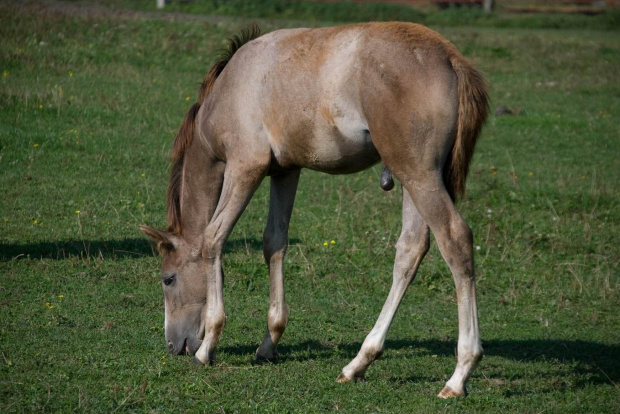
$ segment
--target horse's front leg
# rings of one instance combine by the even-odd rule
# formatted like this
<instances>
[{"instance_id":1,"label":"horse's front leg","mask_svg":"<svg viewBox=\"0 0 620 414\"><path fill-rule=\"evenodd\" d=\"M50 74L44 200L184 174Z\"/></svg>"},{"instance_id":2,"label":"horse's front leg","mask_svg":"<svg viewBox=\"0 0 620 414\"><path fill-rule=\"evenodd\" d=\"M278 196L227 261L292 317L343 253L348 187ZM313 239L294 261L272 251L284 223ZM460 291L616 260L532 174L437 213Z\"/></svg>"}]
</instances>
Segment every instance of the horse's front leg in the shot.
<instances>
[{"instance_id":1,"label":"horse's front leg","mask_svg":"<svg viewBox=\"0 0 620 414\"><path fill-rule=\"evenodd\" d=\"M213 363L215 359L215 350L226 322L223 297L223 283L222 254L224 245L234 226L246 207L265 174L265 168L250 168L246 165L233 164L229 162L226 167L221 195L212 218L205 230L202 251L203 263L207 280L207 302L204 317L204 339L195 355L194 363L199 364Z\"/></svg>"},{"instance_id":2,"label":"horse's front leg","mask_svg":"<svg viewBox=\"0 0 620 414\"><path fill-rule=\"evenodd\" d=\"M383 352L384 343L390 326L401 301L408 287L414 279L418 268L429 248L430 242L430 234L429 229L416 208L408 192L403 188L402 232L396 245L396 257L393 272L393 282L387 299L373 328L366 338L358 354L342 371L338 379L339 383L355 379L362 379L367 369L373 361L377 359Z\"/></svg>"},{"instance_id":3,"label":"horse's front leg","mask_svg":"<svg viewBox=\"0 0 620 414\"><path fill-rule=\"evenodd\" d=\"M276 348L288 322L288 311L285 301L283 267L284 258L288 245L288 228L300 174L300 169L285 174L271 177L270 200L268 219L263 238L263 249L265 260L269 268L270 290L270 304L268 314L268 324L266 334L256 353L255 359L258 361L263 360L274 360L277 356Z\"/></svg>"}]
</instances>

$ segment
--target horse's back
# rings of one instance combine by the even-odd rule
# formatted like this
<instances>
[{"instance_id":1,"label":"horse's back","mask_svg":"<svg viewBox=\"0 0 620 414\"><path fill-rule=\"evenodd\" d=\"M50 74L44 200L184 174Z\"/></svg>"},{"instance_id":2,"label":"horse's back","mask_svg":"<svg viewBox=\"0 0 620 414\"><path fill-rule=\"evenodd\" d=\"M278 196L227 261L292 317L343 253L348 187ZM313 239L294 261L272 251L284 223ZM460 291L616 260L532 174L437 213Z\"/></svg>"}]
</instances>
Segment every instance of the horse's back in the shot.
<instances>
[{"instance_id":1,"label":"horse's back","mask_svg":"<svg viewBox=\"0 0 620 414\"><path fill-rule=\"evenodd\" d=\"M426 116L425 112L454 111L455 78L450 66L451 55L458 52L436 33L422 26L404 23L371 23L328 28L279 30L260 37L244 46L236 53L214 86L205 115L212 121L207 124L213 126L209 134L216 140L225 133L230 141L232 132L241 148L270 154L270 162L280 169L304 167L332 173L345 173L359 171L379 161L380 157L374 142L374 130L379 131L387 120L406 126L412 113L418 118Z\"/></svg>"}]
</instances>

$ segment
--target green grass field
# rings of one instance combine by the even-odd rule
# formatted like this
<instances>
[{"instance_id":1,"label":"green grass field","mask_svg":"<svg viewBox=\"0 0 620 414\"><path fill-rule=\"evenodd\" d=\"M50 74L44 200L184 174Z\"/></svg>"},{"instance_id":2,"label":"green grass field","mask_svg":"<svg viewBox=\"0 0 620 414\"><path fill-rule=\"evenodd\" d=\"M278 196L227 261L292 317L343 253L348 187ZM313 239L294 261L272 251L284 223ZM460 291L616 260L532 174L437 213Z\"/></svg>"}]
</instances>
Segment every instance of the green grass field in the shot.
<instances>
[{"instance_id":1,"label":"green grass field","mask_svg":"<svg viewBox=\"0 0 620 414\"><path fill-rule=\"evenodd\" d=\"M169 148L184 115L195 100L199 83L227 38L249 23L246 17L165 20L165 15L76 11L62 14L29 3L2 3L0 9L0 271L0 412L358 412L617 412L620 399L620 247L620 72L620 31L435 26L484 72L491 85L492 109L505 105L520 114L489 118L472 165L467 194L458 207L475 233L480 322L485 357L469 383L468 398L446 401L434 397L454 370L457 332L456 299L451 277L435 246L427 256L396 317L382 358L369 369L366 382L339 384L334 379L355 354L378 315L390 287L395 242L400 230L400 189L385 194L379 187L379 167L351 176L331 176L303 171L290 230L291 244L285 266L290 321L280 345L279 363L256 365L251 361L265 329L268 304L268 279L262 256L262 234L268 207L268 181L260 188L227 244L225 297L228 322L220 343L216 366L193 367L190 357L165 356L159 261L138 229L139 223L164 228ZM291 25L290 20L257 20L265 32Z\"/></svg>"}]
</instances>

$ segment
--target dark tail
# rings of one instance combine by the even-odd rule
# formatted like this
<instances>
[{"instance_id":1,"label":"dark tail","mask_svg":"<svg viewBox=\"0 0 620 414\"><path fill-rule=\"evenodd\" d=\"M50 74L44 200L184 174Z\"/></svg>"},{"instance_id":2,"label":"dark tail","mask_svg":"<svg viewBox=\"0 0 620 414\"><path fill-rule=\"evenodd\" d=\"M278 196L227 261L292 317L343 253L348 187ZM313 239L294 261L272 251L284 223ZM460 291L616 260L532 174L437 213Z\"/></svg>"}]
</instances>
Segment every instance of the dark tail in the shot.
<instances>
[{"instance_id":1,"label":"dark tail","mask_svg":"<svg viewBox=\"0 0 620 414\"><path fill-rule=\"evenodd\" d=\"M472 158L476 142L489 111L487 87L486 82L480 73L467 62L461 55L452 58L452 65L458 80L458 97L459 101L457 134L455 142L444 167L444 184L453 201L464 194L465 184L470 162Z\"/></svg>"}]
</instances>

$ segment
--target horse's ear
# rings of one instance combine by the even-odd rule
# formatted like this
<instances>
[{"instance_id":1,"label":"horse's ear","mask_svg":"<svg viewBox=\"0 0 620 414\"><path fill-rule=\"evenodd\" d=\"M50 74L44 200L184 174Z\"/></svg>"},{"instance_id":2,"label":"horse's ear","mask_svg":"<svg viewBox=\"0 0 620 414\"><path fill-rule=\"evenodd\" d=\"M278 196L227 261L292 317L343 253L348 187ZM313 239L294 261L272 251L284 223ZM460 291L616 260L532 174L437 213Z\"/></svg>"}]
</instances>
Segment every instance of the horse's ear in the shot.
<instances>
[{"instance_id":1,"label":"horse's ear","mask_svg":"<svg viewBox=\"0 0 620 414\"><path fill-rule=\"evenodd\" d=\"M180 240L179 237L169 232L154 229L144 225L140 225L140 230L154 243L155 243L160 254L164 251L169 251L177 249L180 244Z\"/></svg>"}]
</instances>

